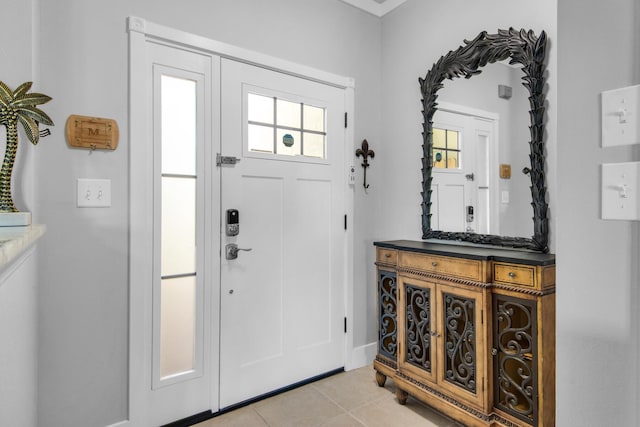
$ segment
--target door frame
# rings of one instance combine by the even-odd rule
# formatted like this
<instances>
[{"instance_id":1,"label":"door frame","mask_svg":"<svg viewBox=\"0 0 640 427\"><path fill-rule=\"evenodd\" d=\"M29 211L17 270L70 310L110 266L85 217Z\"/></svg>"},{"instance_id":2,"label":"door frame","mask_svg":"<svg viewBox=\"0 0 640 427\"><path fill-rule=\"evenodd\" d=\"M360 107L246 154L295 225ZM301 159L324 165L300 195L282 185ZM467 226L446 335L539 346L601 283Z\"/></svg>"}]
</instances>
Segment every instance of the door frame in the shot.
<instances>
[{"instance_id":1,"label":"door frame","mask_svg":"<svg viewBox=\"0 0 640 427\"><path fill-rule=\"evenodd\" d=\"M151 327L148 303L150 297L147 284L151 283L153 259L149 246L153 236L153 229L147 218L153 207L153 194L147 190L152 187L153 164L152 159L153 140L148 131L148 124L151 119L147 106L149 77L146 70L148 43L159 43L259 66L271 70L340 88L345 90L345 109L350 119L349 125L345 130L345 177L348 173L348 164L355 150L353 129L355 82L353 78L345 77L242 48L237 47L172 28L149 22L142 18L131 16L126 19L129 36L129 288L129 408L128 420L118 423L117 426L144 426L148 416L149 407L146 398L146 391L151 382L151 374L145 367L145 345L149 345ZM344 296L345 312L350 324L354 324L354 227L350 226L346 231L344 280L345 286ZM345 340L345 369L350 370L357 362L354 358L354 337L352 328L347 328ZM345 214L350 218L354 217L354 186L345 178ZM217 411L218 394L216 390L212 395L212 411ZM211 339L212 346L216 346L219 340L219 332L214 329ZM214 302L219 301L219 282L218 287L212 291ZM217 361L212 360L212 365L217 367ZM218 356L212 351L212 359Z\"/></svg>"}]
</instances>

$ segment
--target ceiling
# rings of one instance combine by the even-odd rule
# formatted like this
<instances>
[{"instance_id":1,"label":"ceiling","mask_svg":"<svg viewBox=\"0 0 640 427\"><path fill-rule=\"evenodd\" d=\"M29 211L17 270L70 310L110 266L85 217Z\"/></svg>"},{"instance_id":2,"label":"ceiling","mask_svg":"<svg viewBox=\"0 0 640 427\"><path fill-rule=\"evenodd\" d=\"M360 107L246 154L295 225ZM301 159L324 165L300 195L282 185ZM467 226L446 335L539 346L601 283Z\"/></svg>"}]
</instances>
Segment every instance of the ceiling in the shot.
<instances>
[{"instance_id":1,"label":"ceiling","mask_svg":"<svg viewBox=\"0 0 640 427\"><path fill-rule=\"evenodd\" d=\"M340 0L342 1L363 10L376 16L381 17L388 13L405 2L407 0Z\"/></svg>"}]
</instances>

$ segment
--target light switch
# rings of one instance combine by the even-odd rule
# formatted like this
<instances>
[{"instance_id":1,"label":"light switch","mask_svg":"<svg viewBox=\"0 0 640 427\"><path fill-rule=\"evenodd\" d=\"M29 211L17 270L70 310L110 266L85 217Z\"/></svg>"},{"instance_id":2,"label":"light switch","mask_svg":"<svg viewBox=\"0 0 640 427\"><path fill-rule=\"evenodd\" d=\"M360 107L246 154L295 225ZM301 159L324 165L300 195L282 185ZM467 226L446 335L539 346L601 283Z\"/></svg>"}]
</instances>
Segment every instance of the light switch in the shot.
<instances>
[{"instance_id":1,"label":"light switch","mask_svg":"<svg viewBox=\"0 0 640 427\"><path fill-rule=\"evenodd\" d=\"M107 179L77 179L77 207L111 207L111 180Z\"/></svg>"},{"instance_id":2,"label":"light switch","mask_svg":"<svg viewBox=\"0 0 640 427\"><path fill-rule=\"evenodd\" d=\"M619 220L640 220L640 198L638 194L640 187L640 162L628 162L624 163L602 164L602 219Z\"/></svg>"},{"instance_id":3,"label":"light switch","mask_svg":"<svg viewBox=\"0 0 640 427\"><path fill-rule=\"evenodd\" d=\"M640 132L638 128L640 121L640 85L637 85L609 91L602 92L602 146L605 147L625 145L631 145L640 143Z\"/></svg>"},{"instance_id":4,"label":"light switch","mask_svg":"<svg viewBox=\"0 0 640 427\"><path fill-rule=\"evenodd\" d=\"M510 196L509 191L507 190L502 190L501 193L501 203L504 204L509 204Z\"/></svg>"}]
</instances>

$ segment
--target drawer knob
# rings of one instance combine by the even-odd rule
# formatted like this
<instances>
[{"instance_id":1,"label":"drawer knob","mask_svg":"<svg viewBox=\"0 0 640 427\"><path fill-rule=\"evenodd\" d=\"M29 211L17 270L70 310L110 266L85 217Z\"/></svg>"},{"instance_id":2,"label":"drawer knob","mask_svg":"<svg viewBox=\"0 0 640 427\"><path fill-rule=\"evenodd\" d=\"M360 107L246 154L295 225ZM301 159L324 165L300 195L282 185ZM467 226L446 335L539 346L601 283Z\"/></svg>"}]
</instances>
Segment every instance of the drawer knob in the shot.
<instances>
[{"instance_id":1,"label":"drawer knob","mask_svg":"<svg viewBox=\"0 0 640 427\"><path fill-rule=\"evenodd\" d=\"M385 257L388 258L392 257L391 256L391 254L389 253L385 253Z\"/></svg>"},{"instance_id":2,"label":"drawer knob","mask_svg":"<svg viewBox=\"0 0 640 427\"><path fill-rule=\"evenodd\" d=\"M513 272L509 272L508 275L510 278L515 278L516 274Z\"/></svg>"},{"instance_id":3,"label":"drawer knob","mask_svg":"<svg viewBox=\"0 0 640 427\"><path fill-rule=\"evenodd\" d=\"M438 264L438 263L434 261L431 263L432 267L436 267Z\"/></svg>"}]
</instances>

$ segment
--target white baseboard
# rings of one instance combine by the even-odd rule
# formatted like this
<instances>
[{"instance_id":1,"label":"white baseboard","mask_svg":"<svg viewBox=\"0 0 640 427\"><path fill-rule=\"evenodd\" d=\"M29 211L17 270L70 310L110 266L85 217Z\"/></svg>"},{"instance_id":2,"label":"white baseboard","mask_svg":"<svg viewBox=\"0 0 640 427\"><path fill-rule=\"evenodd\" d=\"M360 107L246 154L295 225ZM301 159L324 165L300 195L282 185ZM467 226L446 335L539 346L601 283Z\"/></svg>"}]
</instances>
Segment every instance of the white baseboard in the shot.
<instances>
[{"instance_id":1,"label":"white baseboard","mask_svg":"<svg viewBox=\"0 0 640 427\"><path fill-rule=\"evenodd\" d=\"M376 342L357 347L353 349L349 363L345 366L345 370L350 370L359 368L368 365L372 363L375 357L376 353Z\"/></svg>"},{"instance_id":2,"label":"white baseboard","mask_svg":"<svg viewBox=\"0 0 640 427\"><path fill-rule=\"evenodd\" d=\"M130 427L131 425L129 420L124 420L126 421L117 422L117 423L106 426L107 427Z\"/></svg>"}]
</instances>

